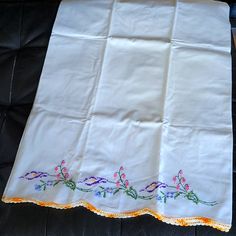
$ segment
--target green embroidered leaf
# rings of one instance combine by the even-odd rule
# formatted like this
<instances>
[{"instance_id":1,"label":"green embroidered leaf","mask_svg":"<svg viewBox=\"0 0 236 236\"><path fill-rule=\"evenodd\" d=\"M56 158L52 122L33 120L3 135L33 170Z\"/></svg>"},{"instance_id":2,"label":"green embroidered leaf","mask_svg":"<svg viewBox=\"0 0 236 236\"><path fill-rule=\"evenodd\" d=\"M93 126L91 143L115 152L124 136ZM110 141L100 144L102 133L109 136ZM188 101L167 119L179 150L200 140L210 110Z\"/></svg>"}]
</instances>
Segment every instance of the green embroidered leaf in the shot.
<instances>
[{"instance_id":1,"label":"green embroidered leaf","mask_svg":"<svg viewBox=\"0 0 236 236\"><path fill-rule=\"evenodd\" d=\"M164 198L164 203L168 202L167 201L167 198L165 196Z\"/></svg>"},{"instance_id":2,"label":"green embroidered leaf","mask_svg":"<svg viewBox=\"0 0 236 236\"><path fill-rule=\"evenodd\" d=\"M187 198L197 204L199 203L199 199L196 194L192 191L186 194L186 196Z\"/></svg>"},{"instance_id":3,"label":"green embroidered leaf","mask_svg":"<svg viewBox=\"0 0 236 236\"><path fill-rule=\"evenodd\" d=\"M113 196L114 195L119 192L120 189L119 188L117 189L113 192Z\"/></svg>"},{"instance_id":4,"label":"green embroidered leaf","mask_svg":"<svg viewBox=\"0 0 236 236\"><path fill-rule=\"evenodd\" d=\"M74 181L72 180L67 180L69 181L65 181L66 186L72 189L73 190L77 189L76 188L76 185Z\"/></svg>"},{"instance_id":5,"label":"green embroidered leaf","mask_svg":"<svg viewBox=\"0 0 236 236\"><path fill-rule=\"evenodd\" d=\"M162 197L164 201L165 204L167 202L167 198L164 192L162 191L160 191L163 196Z\"/></svg>"},{"instance_id":6,"label":"green embroidered leaf","mask_svg":"<svg viewBox=\"0 0 236 236\"><path fill-rule=\"evenodd\" d=\"M52 185L55 186L61 181L57 181Z\"/></svg>"},{"instance_id":7,"label":"green embroidered leaf","mask_svg":"<svg viewBox=\"0 0 236 236\"><path fill-rule=\"evenodd\" d=\"M138 195L136 190L131 186L130 189L130 191L133 195L134 199L137 199Z\"/></svg>"},{"instance_id":8,"label":"green embroidered leaf","mask_svg":"<svg viewBox=\"0 0 236 236\"><path fill-rule=\"evenodd\" d=\"M180 192L176 192L175 197L174 195L174 199L175 199L182 194Z\"/></svg>"},{"instance_id":9,"label":"green embroidered leaf","mask_svg":"<svg viewBox=\"0 0 236 236\"><path fill-rule=\"evenodd\" d=\"M164 196L165 196L165 193L162 191L159 192Z\"/></svg>"},{"instance_id":10,"label":"green embroidered leaf","mask_svg":"<svg viewBox=\"0 0 236 236\"><path fill-rule=\"evenodd\" d=\"M128 190L126 192L127 195L135 199L136 199L132 192Z\"/></svg>"},{"instance_id":11,"label":"green embroidered leaf","mask_svg":"<svg viewBox=\"0 0 236 236\"><path fill-rule=\"evenodd\" d=\"M145 200L150 200L154 198L156 196L152 195L146 196L138 195L137 198Z\"/></svg>"}]
</instances>

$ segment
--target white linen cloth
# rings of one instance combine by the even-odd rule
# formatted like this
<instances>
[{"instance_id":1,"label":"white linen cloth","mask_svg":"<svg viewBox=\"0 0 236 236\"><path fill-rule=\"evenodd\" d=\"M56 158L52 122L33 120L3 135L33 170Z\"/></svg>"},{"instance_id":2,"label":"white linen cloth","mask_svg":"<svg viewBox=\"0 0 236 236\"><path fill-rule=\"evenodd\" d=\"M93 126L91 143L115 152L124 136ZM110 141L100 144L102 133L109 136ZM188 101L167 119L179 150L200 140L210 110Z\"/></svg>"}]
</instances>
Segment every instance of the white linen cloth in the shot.
<instances>
[{"instance_id":1,"label":"white linen cloth","mask_svg":"<svg viewBox=\"0 0 236 236\"><path fill-rule=\"evenodd\" d=\"M112 217L129 217L145 214L150 214L165 222L178 225L208 225L227 232L231 226L232 204L232 145L231 96L231 42L228 4L210 0L86 0L66 0L61 3L52 32L46 58L34 103L20 144L12 171L2 199L5 202L31 202L44 206L63 208L83 206L101 215Z\"/></svg>"}]
</instances>

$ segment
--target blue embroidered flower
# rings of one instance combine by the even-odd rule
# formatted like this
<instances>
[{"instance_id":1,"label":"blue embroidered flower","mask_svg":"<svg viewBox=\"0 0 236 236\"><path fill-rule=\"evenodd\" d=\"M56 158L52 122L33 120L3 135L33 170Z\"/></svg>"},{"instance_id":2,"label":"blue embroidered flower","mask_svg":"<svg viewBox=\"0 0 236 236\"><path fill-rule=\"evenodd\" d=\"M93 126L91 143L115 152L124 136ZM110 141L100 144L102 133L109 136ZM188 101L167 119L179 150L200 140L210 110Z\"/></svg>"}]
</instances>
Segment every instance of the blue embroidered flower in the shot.
<instances>
[{"instance_id":1,"label":"blue embroidered flower","mask_svg":"<svg viewBox=\"0 0 236 236\"><path fill-rule=\"evenodd\" d=\"M167 198L173 198L176 192L167 192L166 195Z\"/></svg>"},{"instance_id":2,"label":"blue embroidered flower","mask_svg":"<svg viewBox=\"0 0 236 236\"><path fill-rule=\"evenodd\" d=\"M35 190L37 191L41 191L41 185L35 184Z\"/></svg>"},{"instance_id":3,"label":"blue embroidered flower","mask_svg":"<svg viewBox=\"0 0 236 236\"><path fill-rule=\"evenodd\" d=\"M156 198L158 201L162 201L162 197L158 195L157 194Z\"/></svg>"},{"instance_id":4,"label":"blue embroidered flower","mask_svg":"<svg viewBox=\"0 0 236 236\"><path fill-rule=\"evenodd\" d=\"M47 186L52 186L54 182L54 181L49 180L48 182L47 180Z\"/></svg>"},{"instance_id":5,"label":"blue embroidered flower","mask_svg":"<svg viewBox=\"0 0 236 236\"><path fill-rule=\"evenodd\" d=\"M100 191L95 191L95 196L97 197L101 197L102 196Z\"/></svg>"}]
</instances>

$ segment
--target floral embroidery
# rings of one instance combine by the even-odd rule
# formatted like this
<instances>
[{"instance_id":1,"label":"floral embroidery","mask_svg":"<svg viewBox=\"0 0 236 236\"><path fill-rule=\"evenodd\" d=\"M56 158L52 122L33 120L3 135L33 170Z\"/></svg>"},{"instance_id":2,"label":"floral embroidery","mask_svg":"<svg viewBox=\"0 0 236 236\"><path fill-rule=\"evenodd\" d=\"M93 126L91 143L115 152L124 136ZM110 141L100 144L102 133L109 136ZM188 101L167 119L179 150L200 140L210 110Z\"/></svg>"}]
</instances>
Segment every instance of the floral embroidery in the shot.
<instances>
[{"instance_id":1,"label":"floral embroidery","mask_svg":"<svg viewBox=\"0 0 236 236\"><path fill-rule=\"evenodd\" d=\"M173 185L169 185L169 184L158 181L154 181L148 184L143 188L139 190L132 186L126 176L124 172L124 168L121 166L118 171L115 172L113 176L113 180L105 179L107 178L91 176L76 182L73 179L70 175L67 168L65 166L65 162L63 159L62 162L54 168L55 173L51 174L46 172L36 171L31 171L20 177L29 181L37 179L39 181L34 187L36 191L45 191L49 188L54 187L59 184L62 184L74 191L89 192L93 193L97 197L101 197L105 198L110 195L110 196L115 195L121 192L134 199L148 200L155 199L160 202L165 203L170 199L174 200L181 197L190 201L196 204L202 204L210 206L214 206L218 203L215 201L209 202L201 200L194 192L187 183L182 170L179 171L177 175L173 177Z\"/></svg>"}]
</instances>

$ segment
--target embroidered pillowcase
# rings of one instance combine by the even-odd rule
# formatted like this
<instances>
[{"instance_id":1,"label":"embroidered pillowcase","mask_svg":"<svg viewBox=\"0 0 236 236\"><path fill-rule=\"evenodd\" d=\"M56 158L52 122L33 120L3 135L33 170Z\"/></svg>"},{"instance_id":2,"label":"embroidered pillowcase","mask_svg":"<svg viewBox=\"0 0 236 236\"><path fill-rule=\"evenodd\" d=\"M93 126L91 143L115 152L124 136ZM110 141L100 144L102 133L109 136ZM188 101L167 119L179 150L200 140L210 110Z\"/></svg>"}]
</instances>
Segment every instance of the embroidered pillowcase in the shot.
<instances>
[{"instance_id":1,"label":"embroidered pillowcase","mask_svg":"<svg viewBox=\"0 0 236 236\"><path fill-rule=\"evenodd\" d=\"M53 29L36 97L17 153L16 160L2 199L5 202L30 202L49 207L64 208L83 206L101 215L109 217L131 217L149 213L158 219L168 223L185 226L192 225L207 225L227 232L231 226L232 202L232 134L231 109L231 72L229 7L224 3L209 0L205 1L189 0L137 0L133 1L93 0L88 1L68 0L61 3Z\"/></svg>"}]
</instances>

